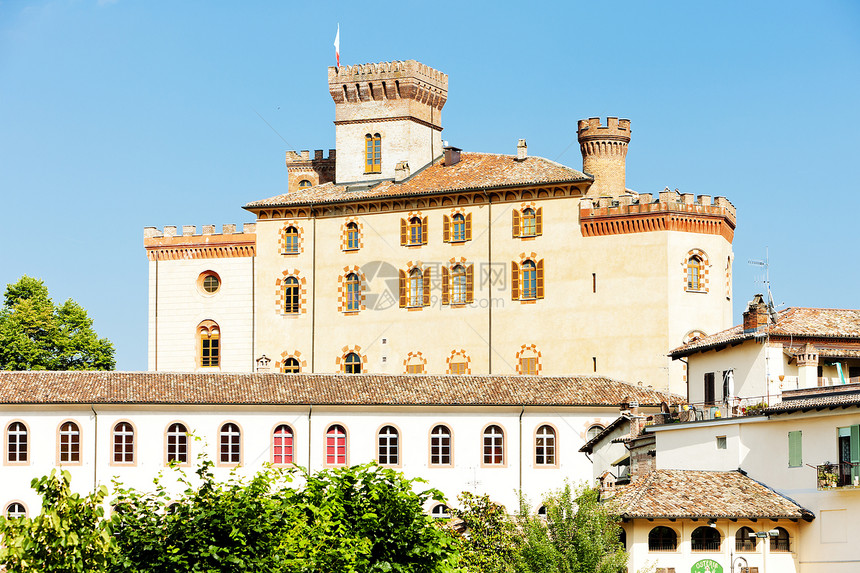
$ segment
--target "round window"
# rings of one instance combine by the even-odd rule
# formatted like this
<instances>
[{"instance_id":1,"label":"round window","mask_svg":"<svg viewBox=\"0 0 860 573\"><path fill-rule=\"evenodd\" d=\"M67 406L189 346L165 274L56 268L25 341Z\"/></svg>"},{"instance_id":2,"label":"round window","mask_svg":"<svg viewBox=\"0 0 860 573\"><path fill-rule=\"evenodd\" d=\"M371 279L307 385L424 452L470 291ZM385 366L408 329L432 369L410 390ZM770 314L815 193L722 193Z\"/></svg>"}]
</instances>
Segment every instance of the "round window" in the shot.
<instances>
[{"instance_id":1,"label":"round window","mask_svg":"<svg viewBox=\"0 0 860 573\"><path fill-rule=\"evenodd\" d=\"M219 275L213 271L205 271L199 275L197 282L199 289L205 294L214 294L220 289L221 283Z\"/></svg>"}]
</instances>

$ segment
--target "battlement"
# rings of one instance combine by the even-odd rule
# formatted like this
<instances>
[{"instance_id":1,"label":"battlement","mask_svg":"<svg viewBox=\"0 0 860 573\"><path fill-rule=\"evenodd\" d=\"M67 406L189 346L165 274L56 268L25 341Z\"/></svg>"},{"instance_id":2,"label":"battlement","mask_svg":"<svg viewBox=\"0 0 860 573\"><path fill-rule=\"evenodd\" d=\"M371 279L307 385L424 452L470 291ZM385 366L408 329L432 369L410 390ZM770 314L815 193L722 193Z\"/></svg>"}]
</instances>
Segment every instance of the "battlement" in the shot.
<instances>
[{"instance_id":1,"label":"battlement","mask_svg":"<svg viewBox=\"0 0 860 573\"><path fill-rule=\"evenodd\" d=\"M215 233L216 225L201 225L201 234L197 234L197 227L194 225L187 225L181 226L181 235L177 235L178 226L165 226L162 231L155 227L144 227L144 239L171 238L221 236L246 235L255 234L256 228L256 223L244 223L240 231L236 232L237 224L226 224L222 225L222 233Z\"/></svg>"},{"instance_id":2,"label":"battlement","mask_svg":"<svg viewBox=\"0 0 860 573\"><path fill-rule=\"evenodd\" d=\"M203 225L198 235L196 225L186 225L181 227L181 235L177 235L178 226L164 226L163 231L153 227L144 227L144 246L150 261L250 257L255 255L256 239L256 223L244 223L242 229L237 233L235 224L223 224L221 233L215 233L216 225Z\"/></svg>"},{"instance_id":3,"label":"battlement","mask_svg":"<svg viewBox=\"0 0 860 573\"><path fill-rule=\"evenodd\" d=\"M328 68L328 78L330 94L336 104L386 100L413 100L441 110L447 100L448 76L441 72L414 60L362 64Z\"/></svg>"},{"instance_id":4,"label":"battlement","mask_svg":"<svg viewBox=\"0 0 860 573\"><path fill-rule=\"evenodd\" d=\"M601 119L597 117L578 120L578 138L580 142L588 140L598 139L624 140L630 142L630 119L620 119L616 117L607 117L607 125L601 125Z\"/></svg>"},{"instance_id":5,"label":"battlement","mask_svg":"<svg viewBox=\"0 0 860 573\"><path fill-rule=\"evenodd\" d=\"M336 149L328 149L329 154L327 157L323 155L324 150L315 150L313 159L311 159L309 150L303 150L299 152L291 150L286 151L286 164L288 167L296 164L305 164L309 165L313 162L318 162L335 161L336 157Z\"/></svg>"},{"instance_id":6,"label":"battlement","mask_svg":"<svg viewBox=\"0 0 860 573\"><path fill-rule=\"evenodd\" d=\"M646 194L591 198L583 198L580 203L580 224L584 236L596 236L642 232L671 230L721 235L731 242L736 224L736 207L724 196L697 195L672 191L667 188L655 198L653 194Z\"/></svg>"}]
</instances>

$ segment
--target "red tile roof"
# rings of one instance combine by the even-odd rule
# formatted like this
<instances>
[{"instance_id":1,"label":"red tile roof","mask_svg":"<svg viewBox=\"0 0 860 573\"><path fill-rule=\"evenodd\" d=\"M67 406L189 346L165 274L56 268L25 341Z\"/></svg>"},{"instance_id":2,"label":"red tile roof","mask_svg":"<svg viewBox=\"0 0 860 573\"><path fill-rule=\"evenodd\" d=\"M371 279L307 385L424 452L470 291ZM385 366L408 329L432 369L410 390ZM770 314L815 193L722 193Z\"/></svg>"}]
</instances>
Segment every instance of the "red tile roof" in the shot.
<instances>
[{"instance_id":1,"label":"red tile roof","mask_svg":"<svg viewBox=\"0 0 860 573\"><path fill-rule=\"evenodd\" d=\"M860 310L792 307L778 312L776 324L771 324L767 331L770 336L842 339L856 339L860 346ZM669 355L676 359L696 352L725 346L733 343L752 339L763 334L765 330L744 332L742 325L738 325L724 331L694 340L671 351Z\"/></svg>"},{"instance_id":2,"label":"red tile roof","mask_svg":"<svg viewBox=\"0 0 860 573\"><path fill-rule=\"evenodd\" d=\"M0 371L0 404L88 404L92 403L159 404L397 405L414 406L472 405L477 406L505 405L612 406L635 399L643 405L658 405L668 397L659 392L600 376L496 376L336 374L109 372L79 371L49 372L16 372Z\"/></svg>"},{"instance_id":3,"label":"red tile roof","mask_svg":"<svg viewBox=\"0 0 860 573\"><path fill-rule=\"evenodd\" d=\"M781 395L782 401L764 410L765 414L777 414L818 410L855 407L860 406L860 383L847 384L785 391Z\"/></svg>"},{"instance_id":4,"label":"red tile roof","mask_svg":"<svg viewBox=\"0 0 860 573\"><path fill-rule=\"evenodd\" d=\"M579 171L541 157L529 157L521 161L516 160L516 156L482 153L462 152L458 163L448 166L438 162L416 173L402 182L384 181L370 188L357 184L348 186L330 183L300 189L270 198L249 203L243 208L251 210L259 208L339 203L374 199L515 187L583 182L592 181L592 177Z\"/></svg>"},{"instance_id":5,"label":"red tile roof","mask_svg":"<svg viewBox=\"0 0 860 573\"><path fill-rule=\"evenodd\" d=\"M705 519L712 518L803 519L810 521L815 516L790 499L781 495L759 482L738 471L660 470L654 470L630 485L620 487L612 502L620 516L626 518L692 518Z\"/></svg>"}]
</instances>

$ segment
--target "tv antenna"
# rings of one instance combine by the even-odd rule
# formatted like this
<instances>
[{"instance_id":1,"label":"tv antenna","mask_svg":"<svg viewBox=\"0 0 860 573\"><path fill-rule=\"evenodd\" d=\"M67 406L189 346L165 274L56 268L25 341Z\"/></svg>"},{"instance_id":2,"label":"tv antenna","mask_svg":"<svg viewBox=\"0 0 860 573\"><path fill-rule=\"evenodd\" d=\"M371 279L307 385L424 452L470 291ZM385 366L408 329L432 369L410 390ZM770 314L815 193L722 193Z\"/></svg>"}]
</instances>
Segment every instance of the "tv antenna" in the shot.
<instances>
[{"instance_id":1,"label":"tv antenna","mask_svg":"<svg viewBox=\"0 0 860 573\"><path fill-rule=\"evenodd\" d=\"M762 284L765 288L767 293L768 309L772 322L776 323L776 311L770 286L771 285L769 275L769 248L766 246L766 255L764 260L756 260L752 259L748 260L748 264L759 267L764 269L764 276L755 280L756 283Z\"/></svg>"}]
</instances>

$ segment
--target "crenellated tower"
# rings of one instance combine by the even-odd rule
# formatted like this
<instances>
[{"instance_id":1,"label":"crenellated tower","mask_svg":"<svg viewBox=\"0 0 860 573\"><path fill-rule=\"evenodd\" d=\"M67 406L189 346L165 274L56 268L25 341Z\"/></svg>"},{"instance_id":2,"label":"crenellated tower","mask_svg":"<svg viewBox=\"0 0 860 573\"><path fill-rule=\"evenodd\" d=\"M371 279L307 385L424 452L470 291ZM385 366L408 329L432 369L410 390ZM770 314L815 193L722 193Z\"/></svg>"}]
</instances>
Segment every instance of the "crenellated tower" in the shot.
<instances>
[{"instance_id":1,"label":"crenellated tower","mask_svg":"<svg viewBox=\"0 0 860 573\"><path fill-rule=\"evenodd\" d=\"M335 103L336 148L337 152L335 181L343 184L367 182L394 178L397 164L406 160L412 173L426 165L442 154L441 111L447 99L448 75L413 60L335 67L328 67L329 92Z\"/></svg>"},{"instance_id":2,"label":"crenellated tower","mask_svg":"<svg viewBox=\"0 0 860 573\"><path fill-rule=\"evenodd\" d=\"M607 125L601 125L601 118L591 118L578 121L578 138L583 159L583 171L596 178L586 195L590 197L622 196L626 190L626 157L630 136L630 120L607 117Z\"/></svg>"}]
</instances>

